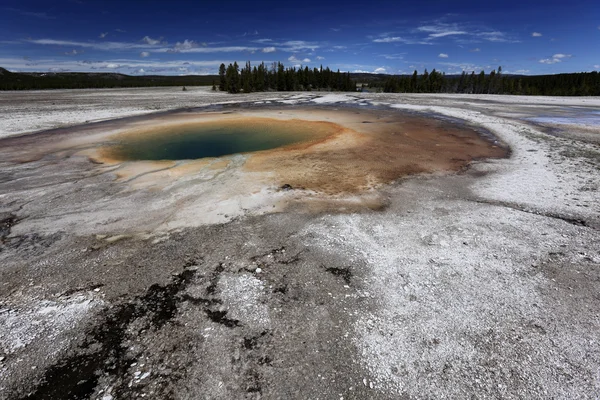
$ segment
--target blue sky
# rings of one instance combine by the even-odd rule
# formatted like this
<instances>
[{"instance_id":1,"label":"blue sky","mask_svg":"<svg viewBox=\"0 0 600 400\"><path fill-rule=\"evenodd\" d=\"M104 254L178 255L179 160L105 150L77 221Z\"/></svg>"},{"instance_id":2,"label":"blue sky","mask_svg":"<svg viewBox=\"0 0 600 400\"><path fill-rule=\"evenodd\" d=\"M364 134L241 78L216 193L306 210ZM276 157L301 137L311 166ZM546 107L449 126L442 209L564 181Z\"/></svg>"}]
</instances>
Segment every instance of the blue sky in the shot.
<instances>
[{"instance_id":1,"label":"blue sky","mask_svg":"<svg viewBox=\"0 0 600 400\"><path fill-rule=\"evenodd\" d=\"M287 66L299 65L313 67L328 66L334 70L396 74L435 69L449 74L496 69L500 64L506 73L527 74L546 74L600 70L600 0L544 1L516 0L480 1L346 1L342 2L288 1L133 1L55 0L51 1L1 0L0 5L0 66L13 71L80 71L175 75L216 73L221 63L250 61L254 64L281 61Z\"/></svg>"}]
</instances>

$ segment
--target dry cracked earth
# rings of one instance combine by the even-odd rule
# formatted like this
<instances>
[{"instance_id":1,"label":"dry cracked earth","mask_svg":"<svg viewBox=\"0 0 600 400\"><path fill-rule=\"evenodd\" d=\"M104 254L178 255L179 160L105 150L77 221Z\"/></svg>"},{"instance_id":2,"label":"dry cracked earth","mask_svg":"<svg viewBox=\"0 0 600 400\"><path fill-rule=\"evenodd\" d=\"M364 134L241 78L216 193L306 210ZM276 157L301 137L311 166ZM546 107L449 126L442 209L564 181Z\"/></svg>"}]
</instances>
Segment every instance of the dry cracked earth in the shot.
<instances>
[{"instance_id":1,"label":"dry cracked earth","mask_svg":"<svg viewBox=\"0 0 600 400\"><path fill-rule=\"evenodd\" d=\"M432 398L549 399L596 399L600 394L600 99L486 96L293 93L269 93L233 96L195 88L183 93L176 88L0 93L0 239L0 399L428 399ZM167 183L134 185L119 178L120 165L102 165L77 152L52 152L25 159L39 141L52 142L52 136L31 132L70 127L86 135L86 122L180 109L228 104L277 107L372 108L444 120L490 134L510 149L508 157L476 160L458 171L421 173L371 187L363 197L315 193L265 184L259 195L235 197L228 185L240 186L245 155L229 156L224 167L203 169L192 177L174 174ZM307 197L329 207L300 207L298 202ZM362 207L375 197L380 207Z\"/></svg>"}]
</instances>

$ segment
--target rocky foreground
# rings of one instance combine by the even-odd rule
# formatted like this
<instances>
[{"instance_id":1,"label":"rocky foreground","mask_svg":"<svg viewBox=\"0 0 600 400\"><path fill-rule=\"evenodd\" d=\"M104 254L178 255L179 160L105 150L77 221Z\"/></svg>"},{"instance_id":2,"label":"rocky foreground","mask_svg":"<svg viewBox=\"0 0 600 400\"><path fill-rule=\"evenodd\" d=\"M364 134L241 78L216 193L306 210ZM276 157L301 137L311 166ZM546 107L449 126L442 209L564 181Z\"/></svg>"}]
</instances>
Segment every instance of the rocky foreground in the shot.
<instances>
[{"instance_id":1,"label":"rocky foreground","mask_svg":"<svg viewBox=\"0 0 600 400\"><path fill-rule=\"evenodd\" d=\"M0 146L0 398L83 399L174 398L178 399L283 398L357 399L494 398L598 398L600 394L600 247L600 98L530 98L495 96L273 93L232 96L203 90L159 89L3 93L0 98L0 135L8 138ZM169 188L130 187L117 177L117 169L96 164L83 156L54 153L15 162L15 153L29 151L8 146L13 135L100 120L225 102L275 106L371 107L442 117L488 132L510 147L510 157L476 161L459 173L418 174L372 190L383 207L352 210L287 208L271 213L265 209L220 203L237 212L216 221L187 214L175 228L161 223L144 230L127 230L129 215ZM221 177L213 176L210 184L218 187ZM35 148L36 136L27 138Z\"/></svg>"}]
</instances>

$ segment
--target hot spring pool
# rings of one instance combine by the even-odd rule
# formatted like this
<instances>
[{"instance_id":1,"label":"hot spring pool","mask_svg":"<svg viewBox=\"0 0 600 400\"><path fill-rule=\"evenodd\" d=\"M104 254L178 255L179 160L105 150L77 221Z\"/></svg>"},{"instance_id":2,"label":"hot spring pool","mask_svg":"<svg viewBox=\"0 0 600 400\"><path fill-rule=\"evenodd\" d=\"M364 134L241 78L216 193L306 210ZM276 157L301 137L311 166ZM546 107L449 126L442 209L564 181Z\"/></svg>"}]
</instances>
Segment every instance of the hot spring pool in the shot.
<instances>
[{"instance_id":1,"label":"hot spring pool","mask_svg":"<svg viewBox=\"0 0 600 400\"><path fill-rule=\"evenodd\" d=\"M266 118L246 118L242 120L226 120L174 125L139 132L123 134L115 138L111 146L107 148L105 154L114 159L123 160L179 160L196 159L267 150L289 145L321 139L336 132L340 127L333 123L294 120L281 120Z\"/></svg>"}]
</instances>

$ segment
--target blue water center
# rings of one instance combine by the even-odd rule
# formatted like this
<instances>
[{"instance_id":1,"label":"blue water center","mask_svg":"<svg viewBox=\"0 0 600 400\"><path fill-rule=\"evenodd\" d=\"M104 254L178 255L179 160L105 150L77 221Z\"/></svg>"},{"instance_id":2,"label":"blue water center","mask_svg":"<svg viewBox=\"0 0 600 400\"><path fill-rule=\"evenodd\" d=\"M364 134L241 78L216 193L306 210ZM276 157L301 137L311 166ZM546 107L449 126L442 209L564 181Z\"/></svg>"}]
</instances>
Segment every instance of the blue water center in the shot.
<instances>
[{"instance_id":1,"label":"blue water center","mask_svg":"<svg viewBox=\"0 0 600 400\"><path fill-rule=\"evenodd\" d=\"M108 150L110 158L125 160L173 160L196 159L259 151L271 149L289 145L317 140L334 133L339 126L330 123L295 120L281 120L265 118L245 118L189 124L182 124L141 132L122 134Z\"/></svg>"}]
</instances>

